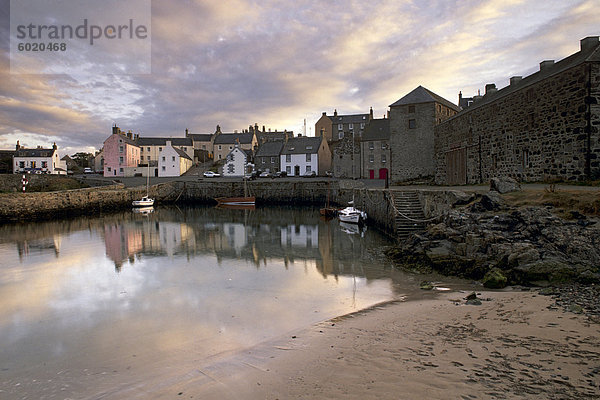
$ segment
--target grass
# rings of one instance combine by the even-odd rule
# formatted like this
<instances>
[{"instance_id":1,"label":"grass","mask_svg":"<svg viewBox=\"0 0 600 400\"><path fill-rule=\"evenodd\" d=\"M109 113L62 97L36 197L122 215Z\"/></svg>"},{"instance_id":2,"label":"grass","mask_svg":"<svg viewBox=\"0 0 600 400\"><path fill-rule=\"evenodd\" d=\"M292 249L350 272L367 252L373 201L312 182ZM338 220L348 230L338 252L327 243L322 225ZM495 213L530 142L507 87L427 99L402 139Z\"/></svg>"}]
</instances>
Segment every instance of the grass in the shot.
<instances>
[{"instance_id":1,"label":"grass","mask_svg":"<svg viewBox=\"0 0 600 400\"><path fill-rule=\"evenodd\" d=\"M585 190L563 189L557 188L553 185L550 185L544 189L530 189L517 192L508 193L502 196L509 205L517 207L526 206L536 206L540 207L547 206L551 206L555 208L557 213L567 218L572 218L576 217L575 212L587 215L600 216L600 191L590 190Z\"/></svg>"}]
</instances>

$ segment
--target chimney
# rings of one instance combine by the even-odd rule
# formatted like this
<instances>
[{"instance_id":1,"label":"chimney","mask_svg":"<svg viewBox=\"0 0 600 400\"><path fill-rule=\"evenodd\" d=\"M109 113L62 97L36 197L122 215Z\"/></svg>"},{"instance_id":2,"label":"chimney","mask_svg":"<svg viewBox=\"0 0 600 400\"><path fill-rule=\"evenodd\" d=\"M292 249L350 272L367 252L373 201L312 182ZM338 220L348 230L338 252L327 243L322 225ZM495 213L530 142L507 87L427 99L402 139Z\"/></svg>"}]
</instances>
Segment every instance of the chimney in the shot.
<instances>
[{"instance_id":1,"label":"chimney","mask_svg":"<svg viewBox=\"0 0 600 400\"><path fill-rule=\"evenodd\" d=\"M112 134L120 134L121 131L120 130L116 124L112 127Z\"/></svg>"},{"instance_id":2,"label":"chimney","mask_svg":"<svg viewBox=\"0 0 600 400\"><path fill-rule=\"evenodd\" d=\"M258 133L259 131L259 127L257 123L255 123L254 130L254 132Z\"/></svg>"},{"instance_id":3,"label":"chimney","mask_svg":"<svg viewBox=\"0 0 600 400\"><path fill-rule=\"evenodd\" d=\"M221 129L219 125L217 125L216 128L215 134L221 134Z\"/></svg>"},{"instance_id":4,"label":"chimney","mask_svg":"<svg viewBox=\"0 0 600 400\"><path fill-rule=\"evenodd\" d=\"M543 71L550 67L554 65L554 60L545 60L540 63L540 71Z\"/></svg>"},{"instance_id":5,"label":"chimney","mask_svg":"<svg viewBox=\"0 0 600 400\"><path fill-rule=\"evenodd\" d=\"M21 146L20 147L20 143L18 139L16 145L16 150L19 150Z\"/></svg>"},{"instance_id":6,"label":"chimney","mask_svg":"<svg viewBox=\"0 0 600 400\"><path fill-rule=\"evenodd\" d=\"M370 108L370 114L369 112L370 116L370 119L373 119L373 110L371 106Z\"/></svg>"},{"instance_id":7,"label":"chimney","mask_svg":"<svg viewBox=\"0 0 600 400\"><path fill-rule=\"evenodd\" d=\"M54 150L58 149L57 148L57 146L55 142L54 141L52 148Z\"/></svg>"},{"instance_id":8,"label":"chimney","mask_svg":"<svg viewBox=\"0 0 600 400\"><path fill-rule=\"evenodd\" d=\"M495 84L493 83L489 84L486 84L485 87L485 95L491 94L497 92L497 89Z\"/></svg>"},{"instance_id":9,"label":"chimney","mask_svg":"<svg viewBox=\"0 0 600 400\"><path fill-rule=\"evenodd\" d=\"M166 142L166 147L170 147L171 146L171 142L172 141L168 140Z\"/></svg>"},{"instance_id":10,"label":"chimney","mask_svg":"<svg viewBox=\"0 0 600 400\"><path fill-rule=\"evenodd\" d=\"M326 112L322 112L322 116L326 116Z\"/></svg>"},{"instance_id":11,"label":"chimney","mask_svg":"<svg viewBox=\"0 0 600 400\"><path fill-rule=\"evenodd\" d=\"M458 100L459 98L458 105L460 106L462 102L462 93L460 90L459 93Z\"/></svg>"},{"instance_id":12,"label":"chimney","mask_svg":"<svg viewBox=\"0 0 600 400\"><path fill-rule=\"evenodd\" d=\"M262 132L265 133L266 132L265 127L265 125L263 125L262 128Z\"/></svg>"},{"instance_id":13,"label":"chimney","mask_svg":"<svg viewBox=\"0 0 600 400\"><path fill-rule=\"evenodd\" d=\"M581 50L584 51L590 50L596 47L600 44L600 37L598 36L590 36L581 40L580 43Z\"/></svg>"},{"instance_id":14,"label":"chimney","mask_svg":"<svg viewBox=\"0 0 600 400\"><path fill-rule=\"evenodd\" d=\"M512 86L518 83L522 80L522 76L514 76L510 78L510 86Z\"/></svg>"},{"instance_id":15,"label":"chimney","mask_svg":"<svg viewBox=\"0 0 600 400\"><path fill-rule=\"evenodd\" d=\"M338 115L337 110L336 108L334 111L334 116L337 116Z\"/></svg>"},{"instance_id":16,"label":"chimney","mask_svg":"<svg viewBox=\"0 0 600 400\"><path fill-rule=\"evenodd\" d=\"M187 127L185 130L185 137L189 137L189 131Z\"/></svg>"},{"instance_id":17,"label":"chimney","mask_svg":"<svg viewBox=\"0 0 600 400\"><path fill-rule=\"evenodd\" d=\"M127 133L127 138L132 139L132 132L130 129Z\"/></svg>"}]
</instances>

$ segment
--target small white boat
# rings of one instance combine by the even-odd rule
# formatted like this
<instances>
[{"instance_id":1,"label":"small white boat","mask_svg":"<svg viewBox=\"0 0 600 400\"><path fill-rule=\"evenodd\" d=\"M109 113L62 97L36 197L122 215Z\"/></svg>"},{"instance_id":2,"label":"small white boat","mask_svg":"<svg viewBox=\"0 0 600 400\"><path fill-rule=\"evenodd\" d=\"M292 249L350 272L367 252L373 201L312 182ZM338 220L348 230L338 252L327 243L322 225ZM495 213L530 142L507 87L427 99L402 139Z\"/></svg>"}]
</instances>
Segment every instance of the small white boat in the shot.
<instances>
[{"instance_id":1,"label":"small white boat","mask_svg":"<svg viewBox=\"0 0 600 400\"><path fill-rule=\"evenodd\" d=\"M152 207L154 203L154 199L147 197L149 196L145 196L140 200L134 200L132 203L133 207Z\"/></svg>"},{"instance_id":2,"label":"small white boat","mask_svg":"<svg viewBox=\"0 0 600 400\"><path fill-rule=\"evenodd\" d=\"M150 198L149 195L149 163L148 161L147 168L147 177L146 192L146 196L142 197L142 199L140 200L136 200L132 201L132 206L135 207L152 207L154 203L154 199Z\"/></svg>"},{"instance_id":3,"label":"small white boat","mask_svg":"<svg viewBox=\"0 0 600 400\"><path fill-rule=\"evenodd\" d=\"M356 224L360 224L365 222L367 218L367 213L357 209L353 207L353 202L350 202L350 206L338 211L338 217L341 222Z\"/></svg>"},{"instance_id":4,"label":"small white boat","mask_svg":"<svg viewBox=\"0 0 600 400\"><path fill-rule=\"evenodd\" d=\"M134 212L134 213L144 215L148 215L154 212L154 208L151 206L147 206L149 207L136 207L131 210Z\"/></svg>"}]
</instances>

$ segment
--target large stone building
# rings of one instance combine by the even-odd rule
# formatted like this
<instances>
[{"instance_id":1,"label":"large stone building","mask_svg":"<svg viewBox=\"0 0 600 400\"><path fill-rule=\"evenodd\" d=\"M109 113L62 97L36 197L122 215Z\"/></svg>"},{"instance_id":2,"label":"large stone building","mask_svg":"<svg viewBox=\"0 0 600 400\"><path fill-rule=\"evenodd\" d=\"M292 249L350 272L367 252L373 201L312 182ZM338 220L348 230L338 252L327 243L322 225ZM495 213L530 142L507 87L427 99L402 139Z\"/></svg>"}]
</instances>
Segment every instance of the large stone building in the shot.
<instances>
[{"instance_id":1,"label":"large stone building","mask_svg":"<svg viewBox=\"0 0 600 400\"><path fill-rule=\"evenodd\" d=\"M423 87L419 86L401 99L390 105L389 119L390 129L391 167L391 179L394 183L420 178L433 177L435 172L434 155L434 127L457 113L460 109L456 105Z\"/></svg>"},{"instance_id":2,"label":"large stone building","mask_svg":"<svg viewBox=\"0 0 600 400\"><path fill-rule=\"evenodd\" d=\"M493 177L512 177L521 181L570 180L597 179L600 175L600 45L599 36L581 39L580 51L558 62L548 60L541 62L539 71L525 78L513 77L507 87L497 91L494 84L486 85L486 92L482 98L473 102L470 107L435 128L436 184L466 184L486 182Z\"/></svg>"}]
</instances>

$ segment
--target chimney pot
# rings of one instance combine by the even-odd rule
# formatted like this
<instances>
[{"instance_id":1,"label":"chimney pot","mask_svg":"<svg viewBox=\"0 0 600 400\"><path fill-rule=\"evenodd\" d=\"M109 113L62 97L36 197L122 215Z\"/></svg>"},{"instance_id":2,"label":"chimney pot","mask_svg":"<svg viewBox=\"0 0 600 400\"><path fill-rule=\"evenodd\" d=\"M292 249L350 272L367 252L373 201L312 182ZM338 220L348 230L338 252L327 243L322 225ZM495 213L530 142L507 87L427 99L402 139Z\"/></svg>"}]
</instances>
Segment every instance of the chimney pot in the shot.
<instances>
[{"instance_id":1,"label":"chimney pot","mask_svg":"<svg viewBox=\"0 0 600 400\"><path fill-rule=\"evenodd\" d=\"M489 84L486 84L485 87L485 92L486 96L488 94L495 93L497 90L496 85L493 83Z\"/></svg>"}]
</instances>

